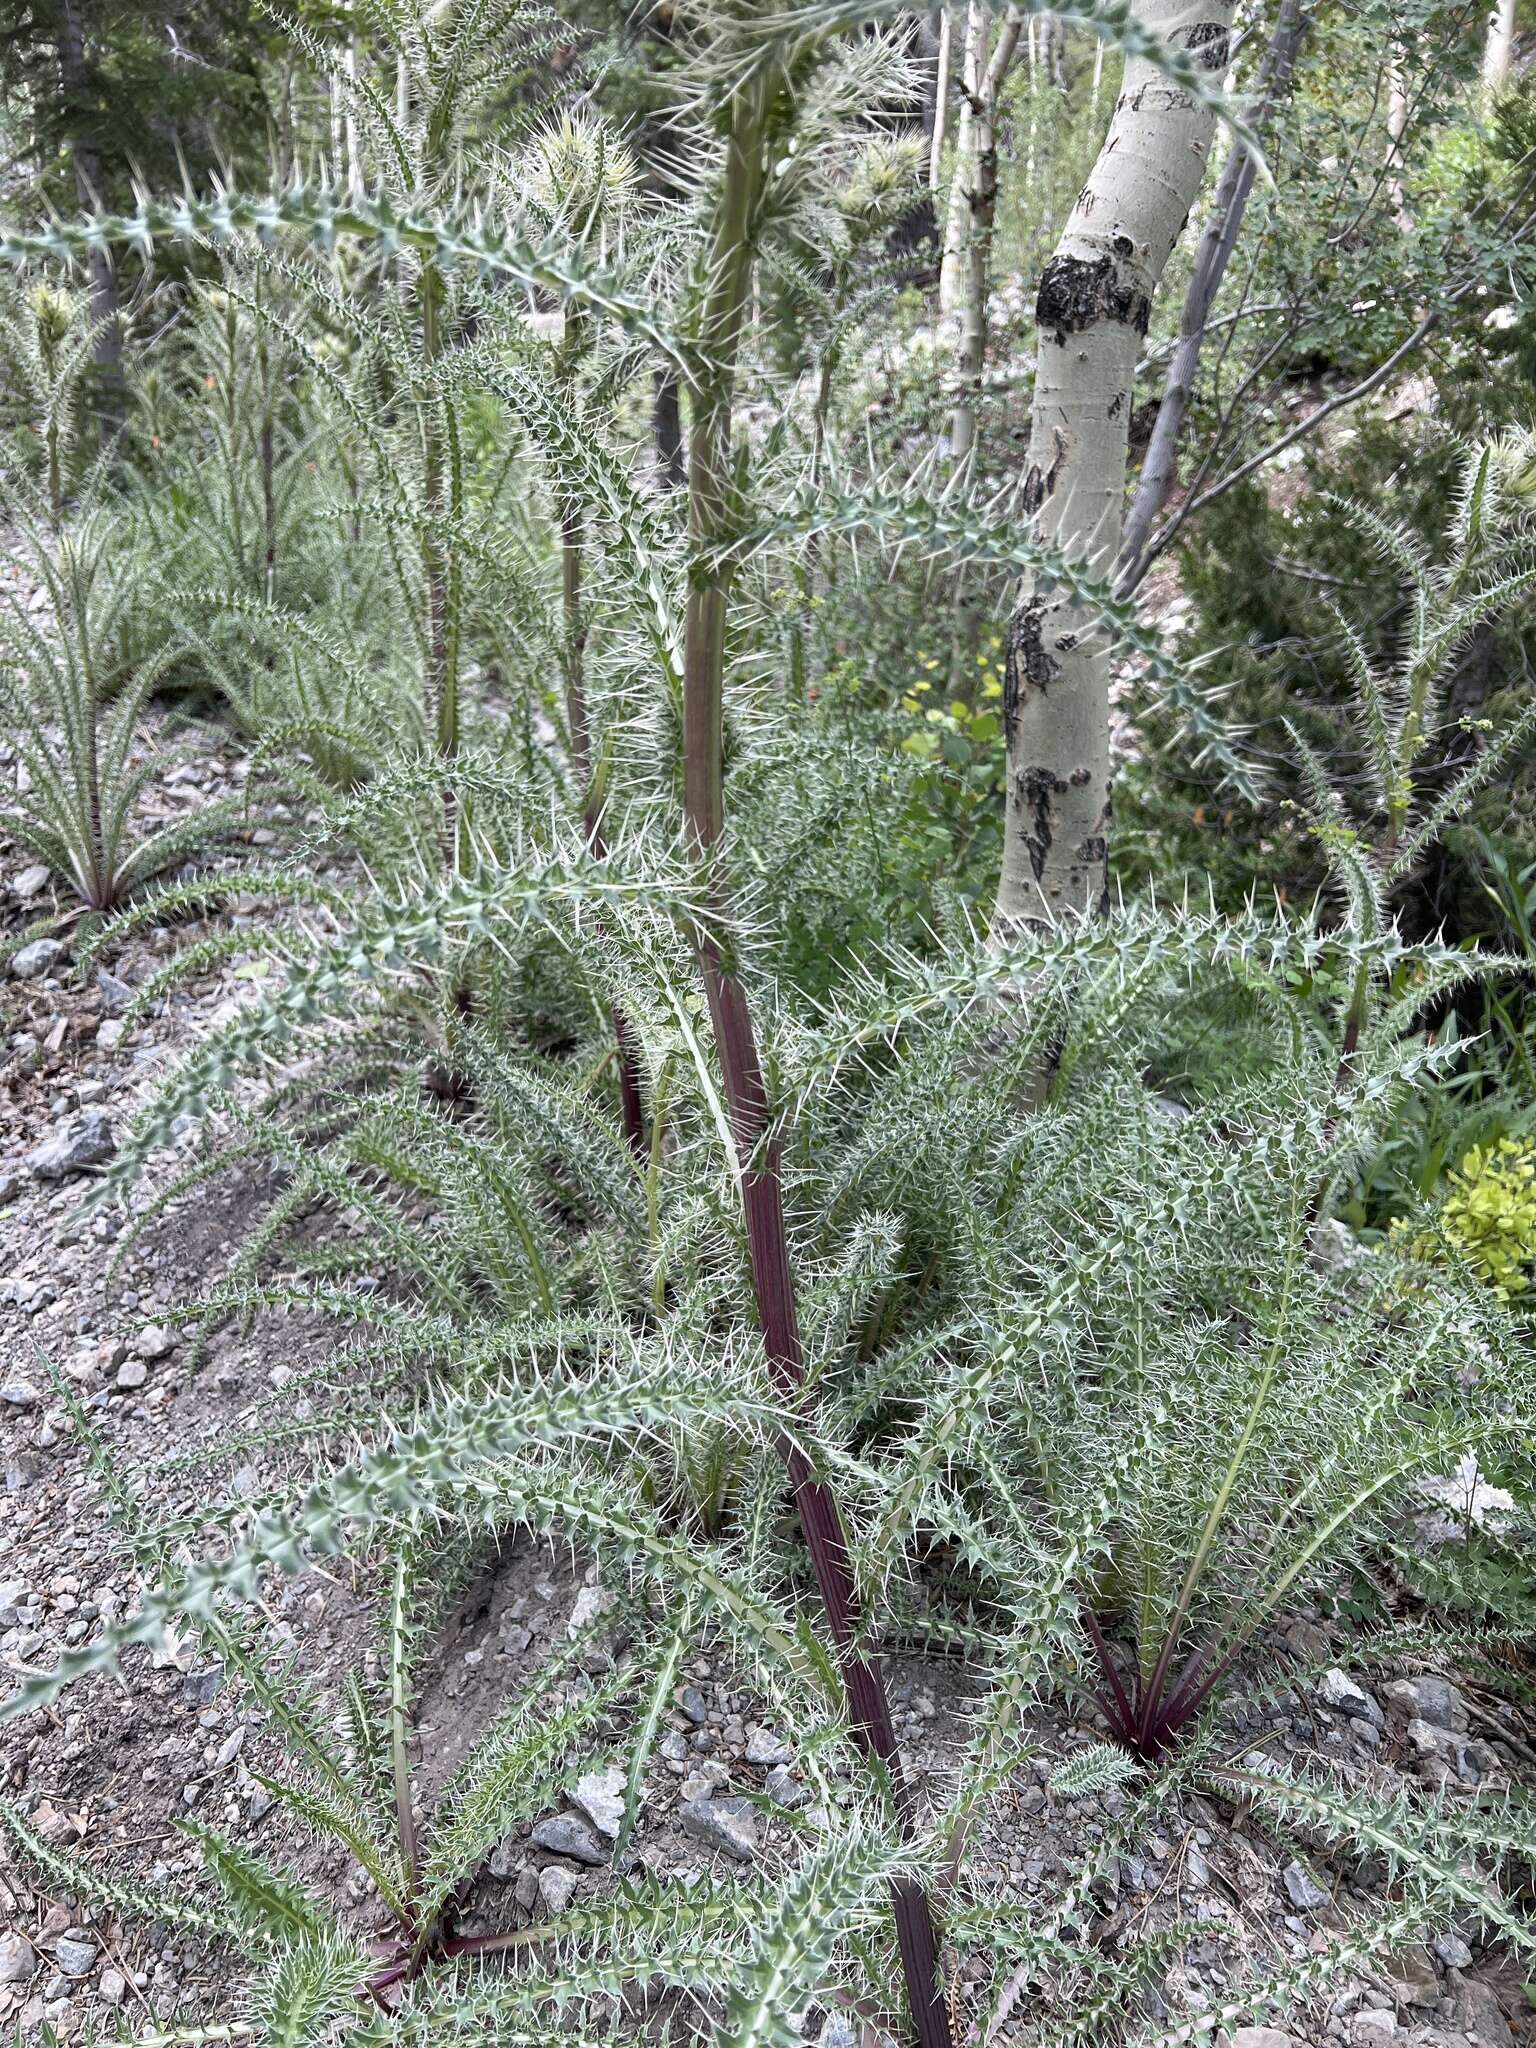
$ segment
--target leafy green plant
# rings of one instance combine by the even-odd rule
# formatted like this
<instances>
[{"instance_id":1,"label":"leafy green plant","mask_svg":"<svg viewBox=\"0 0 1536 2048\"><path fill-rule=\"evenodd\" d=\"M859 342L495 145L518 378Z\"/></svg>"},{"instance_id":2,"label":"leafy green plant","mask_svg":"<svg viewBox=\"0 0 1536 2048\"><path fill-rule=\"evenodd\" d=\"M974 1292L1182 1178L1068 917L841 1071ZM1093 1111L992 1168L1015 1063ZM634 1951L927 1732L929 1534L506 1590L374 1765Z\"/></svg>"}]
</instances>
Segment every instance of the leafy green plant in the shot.
<instances>
[{"instance_id":1,"label":"leafy green plant","mask_svg":"<svg viewBox=\"0 0 1536 2048\"><path fill-rule=\"evenodd\" d=\"M1473 1146L1449 1176L1437 1218L1438 1240L1450 1254L1465 1261L1474 1273L1504 1301L1520 1301L1536 1286L1536 1144L1507 1137L1488 1147Z\"/></svg>"}]
</instances>

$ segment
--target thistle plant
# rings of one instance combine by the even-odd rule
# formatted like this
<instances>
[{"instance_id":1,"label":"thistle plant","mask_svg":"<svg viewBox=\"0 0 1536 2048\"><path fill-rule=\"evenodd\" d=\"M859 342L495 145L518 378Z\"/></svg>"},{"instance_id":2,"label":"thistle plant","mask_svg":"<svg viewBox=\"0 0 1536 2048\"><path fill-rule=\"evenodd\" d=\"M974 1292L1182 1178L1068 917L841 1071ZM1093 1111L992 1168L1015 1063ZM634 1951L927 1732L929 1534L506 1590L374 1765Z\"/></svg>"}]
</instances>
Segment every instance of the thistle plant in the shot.
<instances>
[{"instance_id":1,"label":"thistle plant","mask_svg":"<svg viewBox=\"0 0 1536 2048\"><path fill-rule=\"evenodd\" d=\"M11 239L16 254L188 233L266 238L258 263L358 339L343 377L292 314L291 352L347 420L413 635L414 745L358 748L368 768L318 807L317 841L370 855L367 896L289 870L248 879L297 907L290 924L200 939L163 980L265 947L269 971L165 1080L98 1188L110 1200L190 1113L205 1150L144 1203L138 1225L256 1159L278 1166L278 1193L190 1320L319 1310L349 1334L315 1372L316 1409L221 1450L283 1453L291 1476L259 1500L214 1497L199 1458L154 1474L159 1516L104 1472L147 1583L140 1610L24 1684L18 1705L46 1700L176 1619L240 1671L292 1748L286 1808L358 1854L385 1906L382 1953L234 1845L204 1837L263 2026L290 2039L571 2032L572 2006L656 1986L696 2039L787 2044L805 2003L833 1999L936 2048L1033 2000L1060 2039L1144 2015L1147 1967L1089 1954L1076 2011L1050 2013L1045 1985L1082 1952L1089 1868L1027 1921L966 1854L992 1797L1029 1754L1028 1710L1063 1691L1095 1702L1122 1753L1091 1757L1069 1786L1137 1789L1111 1848L1190 1786L1234 1788L1221 1715L1261 1627L1388 1531L1413 1479L1532 1429L1532 1366L1499 1302L1419 1270L1410 1313L1392 1254L1360 1276L1319 1270L1313 1236L1330 1189L1420 1073L1407 1026L1479 963L1401 938L1385 915L1239 917L1134 907L1100 923L988 944L963 923L831 974L819 1005L782 973L785 937L838 868L835 831L793 860L778 832L810 775L822 820L873 786L859 749L789 771L809 706L785 707L760 598L810 531L1052 576L1122 644L1165 661L1124 605L966 497L832 486L815 433L745 431L749 394L794 407L753 310L847 157L881 140L868 81L900 72L894 38L848 37L841 7L720 8L688 27L677 132L695 197L650 238L608 189L609 144L574 128L542 146L527 197L494 218L444 204L451 174L476 161L462 90L507 12L401 10L407 118L361 81L388 187L144 204L135 217ZM619 1653L595 1687L545 1668L421 1826L409 1741L413 1664L455 1559L529 1530L579 1544L622 1602ZM818 1794L769 1877L688 1894L635 1884L622 1856L673 1685L696 1636L721 1652L795 1740ZM377 1565L388 1613L385 1686L348 1690L352 1756L339 1764L246 1640L258 1595L342 1547ZM611 1901L540 1929L465 1935L456 1897L499 1835L587 1768L618 1759L627 1784ZM1240 1790L1287 1825L1384 1847L1403 1876L1363 1948L1467 1897L1458 1855L1512 1856L1519 1815L1464 1827L1296 1781ZM891 1648L938 1643L964 1659L975 1711L944 1782L914 1783L898 1748L884 1666ZM680 380L690 425L686 536L624 437L623 391L660 358ZM567 748L536 732L539 689L508 659L506 724L465 700L465 645L477 633L564 684ZM1185 1028L1212 1001L1233 1006L1251 1050L1241 1078L1173 1103L1153 1091L1188 1070ZM465 456L470 406L490 399L536 458L476 501ZM368 252L356 305L318 262L343 240ZM1146 53L1136 14L1118 1L1070 12ZM208 906L196 885L171 888L117 926ZM559 342L527 331L528 291L564 305ZM459 1086L422 1087L428 1047Z\"/></svg>"},{"instance_id":2,"label":"thistle plant","mask_svg":"<svg viewBox=\"0 0 1536 2048\"><path fill-rule=\"evenodd\" d=\"M34 436L42 452L43 500L49 524L57 532L64 518L66 478L74 455L75 408L80 385L91 360L92 332L79 303L72 293L40 280L24 291L11 291L0 314L0 351L10 370L22 417L12 424L18 439ZM12 458L25 470L21 447L14 448Z\"/></svg>"},{"instance_id":3,"label":"thistle plant","mask_svg":"<svg viewBox=\"0 0 1536 2048\"><path fill-rule=\"evenodd\" d=\"M139 821L139 801L157 766L142 736L142 713L170 657L170 646L144 651L145 558L136 551L122 513L99 502L57 532L40 509L29 514L18 494L14 508L22 579L8 582L0 609L0 700L20 763L16 793L0 809L0 828L25 847L92 912L112 911L154 879L231 830L242 818L238 804L213 804L151 833ZM42 606L32 604L28 584L42 594Z\"/></svg>"}]
</instances>

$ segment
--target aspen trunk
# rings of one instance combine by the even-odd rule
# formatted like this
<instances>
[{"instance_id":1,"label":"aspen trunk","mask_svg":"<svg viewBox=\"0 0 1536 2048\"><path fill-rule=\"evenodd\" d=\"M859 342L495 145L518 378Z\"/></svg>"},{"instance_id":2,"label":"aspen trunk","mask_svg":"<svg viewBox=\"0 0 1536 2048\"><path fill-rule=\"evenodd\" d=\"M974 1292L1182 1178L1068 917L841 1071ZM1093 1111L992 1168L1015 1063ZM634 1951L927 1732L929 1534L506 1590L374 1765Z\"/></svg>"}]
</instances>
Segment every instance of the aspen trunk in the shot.
<instances>
[{"instance_id":1,"label":"aspen trunk","mask_svg":"<svg viewBox=\"0 0 1536 2048\"><path fill-rule=\"evenodd\" d=\"M1512 66L1516 19L1516 0L1496 0L1489 21L1481 74L1481 82L1484 93L1491 98L1504 88L1508 81Z\"/></svg>"},{"instance_id":2,"label":"aspen trunk","mask_svg":"<svg viewBox=\"0 0 1536 2048\"><path fill-rule=\"evenodd\" d=\"M954 169L946 214L939 294L939 316L952 322L959 314L964 287L970 210L969 195L974 173L974 105L984 70L990 8L986 0L969 0L958 72L962 87L961 107L955 133Z\"/></svg>"},{"instance_id":3,"label":"aspen trunk","mask_svg":"<svg viewBox=\"0 0 1536 2048\"><path fill-rule=\"evenodd\" d=\"M356 91L360 77L360 60L357 34L354 26L349 31L347 50L347 73L352 89L346 96L343 120L344 161L348 190L357 191L363 183L359 132L356 108Z\"/></svg>"},{"instance_id":4,"label":"aspen trunk","mask_svg":"<svg viewBox=\"0 0 1536 2048\"><path fill-rule=\"evenodd\" d=\"M946 6L941 11L941 16L936 71L933 124L930 140L928 183L930 192L936 195L940 187L943 151L947 128L952 50L952 19L950 9Z\"/></svg>"},{"instance_id":5,"label":"aspen trunk","mask_svg":"<svg viewBox=\"0 0 1536 2048\"><path fill-rule=\"evenodd\" d=\"M1011 6L989 54L985 34L968 54L967 95L971 113L971 154L963 192L957 179L956 192L965 200L966 215L960 298L961 327L957 361L957 388L950 429L950 457L956 465L968 457L974 444L987 347L987 309L998 178L996 112L1002 89L1017 49L1023 18L1020 9Z\"/></svg>"},{"instance_id":6,"label":"aspen trunk","mask_svg":"<svg viewBox=\"0 0 1536 2048\"><path fill-rule=\"evenodd\" d=\"M1412 221L1408 210L1404 178L1405 160L1404 144L1410 121L1410 107L1405 53L1401 45L1394 45L1388 58L1387 165L1387 188L1399 226L1405 233L1411 229Z\"/></svg>"},{"instance_id":7,"label":"aspen trunk","mask_svg":"<svg viewBox=\"0 0 1536 2048\"><path fill-rule=\"evenodd\" d=\"M1127 60L1123 85L1103 146L1041 281L1037 302L1037 375L1024 494L1037 536L1108 580L1120 549L1134 372L1158 285L1204 179L1214 126L1212 114L1146 60ZM1109 651L1093 617L1050 588L1026 577L1007 634L1004 710L1008 752L1004 851L994 923L1001 934L1107 908L1110 806ZM1233 0L1139 0L1138 15L1162 39L1185 46L1214 74L1225 70Z\"/></svg>"}]
</instances>

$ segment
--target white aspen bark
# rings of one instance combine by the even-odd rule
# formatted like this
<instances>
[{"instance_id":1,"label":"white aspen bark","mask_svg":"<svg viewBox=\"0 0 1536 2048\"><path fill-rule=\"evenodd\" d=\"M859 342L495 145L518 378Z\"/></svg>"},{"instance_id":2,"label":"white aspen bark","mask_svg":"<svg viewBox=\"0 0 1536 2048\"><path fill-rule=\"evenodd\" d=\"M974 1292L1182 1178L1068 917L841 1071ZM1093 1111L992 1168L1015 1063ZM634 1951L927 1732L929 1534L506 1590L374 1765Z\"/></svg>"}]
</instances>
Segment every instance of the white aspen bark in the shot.
<instances>
[{"instance_id":1,"label":"white aspen bark","mask_svg":"<svg viewBox=\"0 0 1536 2048\"><path fill-rule=\"evenodd\" d=\"M359 190L363 182L355 95L360 76L360 57L356 31L354 27L349 33L347 52L347 74L353 90L346 97L344 123L345 170L349 190Z\"/></svg>"},{"instance_id":2,"label":"white aspen bark","mask_svg":"<svg viewBox=\"0 0 1536 2048\"><path fill-rule=\"evenodd\" d=\"M983 75L990 8L986 0L969 0L960 69L963 99L957 124L953 174L947 210L939 292L940 321L953 323L960 311L965 277L967 238L970 215L969 194L974 175L975 102Z\"/></svg>"},{"instance_id":3,"label":"white aspen bark","mask_svg":"<svg viewBox=\"0 0 1536 2048\"><path fill-rule=\"evenodd\" d=\"M930 193L936 194L940 188L943 150L947 129L952 43L952 14L947 4L941 11L935 86L934 118L930 146L928 181Z\"/></svg>"},{"instance_id":4,"label":"white aspen bark","mask_svg":"<svg viewBox=\"0 0 1536 2048\"><path fill-rule=\"evenodd\" d=\"M1497 0L1489 20L1481 73L1481 83L1485 95L1490 98L1502 90L1508 81L1512 66L1516 19L1516 0Z\"/></svg>"},{"instance_id":5,"label":"white aspen bark","mask_svg":"<svg viewBox=\"0 0 1536 2048\"><path fill-rule=\"evenodd\" d=\"M1404 51L1400 45L1393 45L1388 61L1387 166L1387 187L1399 227L1406 231L1411 225L1403 176L1405 161L1404 142L1409 124L1410 111Z\"/></svg>"},{"instance_id":6,"label":"white aspen bark","mask_svg":"<svg viewBox=\"0 0 1536 2048\"><path fill-rule=\"evenodd\" d=\"M1037 372L1024 498L1036 536L1107 580L1118 556L1125 497L1133 378L1156 290L1205 178L1214 117L1148 60L1129 60L1104 144L1042 277L1037 300ZM1004 709L1008 748L1004 850L994 924L1001 935L1108 908L1107 858L1110 817L1109 650L1093 617L1045 584L1026 577L1007 634ZM1226 70L1233 0L1139 0L1137 14L1160 38L1187 47L1212 74Z\"/></svg>"},{"instance_id":7,"label":"white aspen bark","mask_svg":"<svg viewBox=\"0 0 1536 2048\"><path fill-rule=\"evenodd\" d=\"M1002 89L1015 56L1024 19L1020 8L1011 5L972 96L973 107L971 176L966 197L969 215L965 240L960 307L961 330L957 358L957 390L951 417L949 450L952 463L966 461L974 445L987 342L987 309L998 177L995 121Z\"/></svg>"}]
</instances>

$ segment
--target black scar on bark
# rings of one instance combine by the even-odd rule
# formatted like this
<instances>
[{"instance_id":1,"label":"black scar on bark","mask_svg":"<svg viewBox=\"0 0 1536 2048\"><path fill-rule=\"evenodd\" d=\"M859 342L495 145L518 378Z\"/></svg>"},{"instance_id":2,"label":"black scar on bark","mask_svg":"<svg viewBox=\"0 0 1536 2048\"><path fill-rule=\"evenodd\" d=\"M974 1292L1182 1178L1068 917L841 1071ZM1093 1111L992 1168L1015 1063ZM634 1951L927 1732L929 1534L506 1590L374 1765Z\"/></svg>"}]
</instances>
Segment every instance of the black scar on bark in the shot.
<instances>
[{"instance_id":1,"label":"black scar on bark","mask_svg":"<svg viewBox=\"0 0 1536 2048\"><path fill-rule=\"evenodd\" d=\"M1018 778L1017 789L1021 803L1028 812L1033 830L1026 828L1021 837L1028 852L1035 881L1041 882L1053 840L1052 803L1055 796L1065 793L1068 785L1047 767L1031 766L1024 769Z\"/></svg>"},{"instance_id":2,"label":"black scar on bark","mask_svg":"<svg viewBox=\"0 0 1536 2048\"><path fill-rule=\"evenodd\" d=\"M1035 601L1020 608L1010 620L1005 655L1003 706L1005 737L1010 750L1016 735L1019 713L1030 690L1045 692L1059 674L1059 664L1045 650L1041 628L1045 609L1043 602Z\"/></svg>"},{"instance_id":3,"label":"black scar on bark","mask_svg":"<svg viewBox=\"0 0 1536 2048\"><path fill-rule=\"evenodd\" d=\"M1192 54L1198 53L1200 68L1210 72L1226 70L1229 59L1229 32L1221 23L1206 22L1195 25L1189 32L1187 46Z\"/></svg>"},{"instance_id":4,"label":"black scar on bark","mask_svg":"<svg viewBox=\"0 0 1536 2048\"><path fill-rule=\"evenodd\" d=\"M1066 450L1065 441L1058 429L1054 436L1054 455L1049 469L1042 473L1038 464L1031 465L1025 477L1021 493L1024 511L1031 516L1038 512L1041 506L1054 491Z\"/></svg>"},{"instance_id":5,"label":"black scar on bark","mask_svg":"<svg viewBox=\"0 0 1536 2048\"><path fill-rule=\"evenodd\" d=\"M1094 261L1059 255L1053 256L1043 273L1037 298L1036 315L1039 329L1064 346L1069 335L1081 333L1105 321L1130 326L1140 337L1147 334L1150 316L1150 296L1135 280L1122 275L1121 264L1112 253Z\"/></svg>"}]
</instances>

